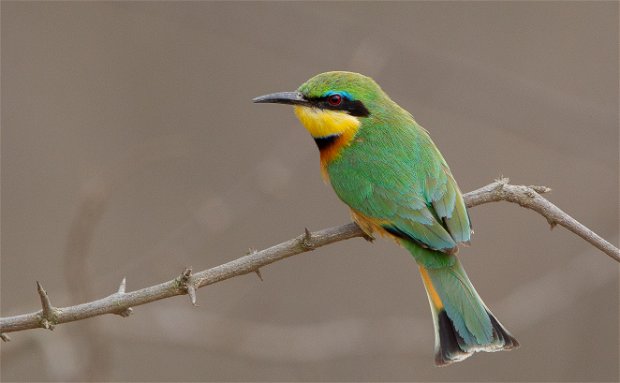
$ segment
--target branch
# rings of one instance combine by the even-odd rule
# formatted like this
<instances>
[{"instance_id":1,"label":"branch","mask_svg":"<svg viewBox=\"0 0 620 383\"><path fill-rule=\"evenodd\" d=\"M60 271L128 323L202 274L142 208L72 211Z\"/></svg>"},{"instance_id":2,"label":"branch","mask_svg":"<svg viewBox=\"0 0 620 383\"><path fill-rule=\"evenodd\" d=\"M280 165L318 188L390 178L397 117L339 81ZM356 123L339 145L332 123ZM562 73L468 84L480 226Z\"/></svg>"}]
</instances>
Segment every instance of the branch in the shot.
<instances>
[{"instance_id":1,"label":"branch","mask_svg":"<svg viewBox=\"0 0 620 383\"><path fill-rule=\"evenodd\" d=\"M127 317L132 307L175 296L189 294L192 303L195 303L196 289L247 273L257 273L260 277L260 268L291 256L309 251L336 242L358 237L367 238L360 228L354 223L312 232L307 230L300 236L261 251L252 251L247 255L219 266L192 274L189 268L175 279L156 285L130 292L125 292L125 280L116 293L101 299L73 306L62 308L52 307L45 293L45 302L40 292L44 308L36 312L10 317L0 318L0 333L5 333L37 328L50 328L55 325L84 319L105 314L115 314ZM545 217L551 226L560 225L578 235L620 263L620 250L593 232L544 198L539 194L549 192L549 188L542 186L521 186L508 184L508 179L500 179L488 185L463 195L467 206L472 207L491 202L507 201L535 211Z\"/></svg>"},{"instance_id":2,"label":"branch","mask_svg":"<svg viewBox=\"0 0 620 383\"><path fill-rule=\"evenodd\" d=\"M551 189L544 186L534 186L512 185L508 184L509 179L504 178L496 181L488 185L464 195L465 201L468 207L471 207L490 202L506 201L519 204L521 206L535 211L546 218L552 229L557 225L563 226L568 230L576 234L609 256L616 261L620 263L620 250L610 243L569 215L540 195L551 191Z\"/></svg>"}]
</instances>

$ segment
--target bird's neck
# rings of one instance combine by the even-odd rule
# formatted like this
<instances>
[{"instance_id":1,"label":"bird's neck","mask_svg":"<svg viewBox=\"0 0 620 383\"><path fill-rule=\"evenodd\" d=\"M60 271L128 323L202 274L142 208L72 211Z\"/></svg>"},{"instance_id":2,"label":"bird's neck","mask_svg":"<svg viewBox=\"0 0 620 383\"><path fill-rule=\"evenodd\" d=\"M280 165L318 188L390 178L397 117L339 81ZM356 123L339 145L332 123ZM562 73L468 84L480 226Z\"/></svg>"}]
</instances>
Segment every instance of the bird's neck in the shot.
<instances>
[{"instance_id":1,"label":"bird's neck","mask_svg":"<svg viewBox=\"0 0 620 383\"><path fill-rule=\"evenodd\" d=\"M314 139L320 151L321 157L321 163L324 176L326 176L326 168L329 163L339 156L342 149L349 145L352 140L355 136L361 123L358 118L345 112L306 107L302 106L295 106L295 113L297 117Z\"/></svg>"}]
</instances>

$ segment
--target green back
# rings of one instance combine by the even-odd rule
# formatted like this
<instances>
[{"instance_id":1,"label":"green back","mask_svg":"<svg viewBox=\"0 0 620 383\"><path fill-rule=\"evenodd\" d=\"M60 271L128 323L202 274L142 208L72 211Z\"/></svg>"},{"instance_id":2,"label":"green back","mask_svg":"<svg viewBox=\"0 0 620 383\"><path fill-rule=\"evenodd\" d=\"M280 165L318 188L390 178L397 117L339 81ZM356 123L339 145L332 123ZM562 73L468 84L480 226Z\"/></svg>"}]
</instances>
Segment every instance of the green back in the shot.
<instances>
[{"instance_id":1,"label":"green back","mask_svg":"<svg viewBox=\"0 0 620 383\"><path fill-rule=\"evenodd\" d=\"M445 161L425 130L416 123L409 113L405 111L385 96L386 100L372 107L370 117L362 119L362 125L351 145L343 149L340 156L327 166L331 183L338 196L352 208L370 217L388 221L386 230L428 248L447 251L455 248L459 242L469 242L471 232L469 218L460 192Z\"/></svg>"}]
</instances>

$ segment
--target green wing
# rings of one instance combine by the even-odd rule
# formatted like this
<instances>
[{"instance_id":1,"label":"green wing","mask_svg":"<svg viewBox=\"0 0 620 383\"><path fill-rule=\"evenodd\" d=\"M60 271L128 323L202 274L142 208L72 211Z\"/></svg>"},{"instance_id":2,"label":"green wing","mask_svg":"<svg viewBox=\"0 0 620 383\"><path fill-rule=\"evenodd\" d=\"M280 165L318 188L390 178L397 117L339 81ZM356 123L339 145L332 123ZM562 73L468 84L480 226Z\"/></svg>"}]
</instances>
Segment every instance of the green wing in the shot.
<instances>
[{"instance_id":1,"label":"green wing","mask_svg":"<svg viewBox=\"0 0 620 383\"><path fill-rule=\"evenodd\" d=\"M389 232L399 237L410 240L423 247L448 252L454 251L458 243L469 241L471 230L466 208L460 192L444 159L424 129L413 122L397 129L384 126L362 127L353 143L344 149L339 157L327 166L331 183L338 196L352 208L369 217L387 222L383 227Z\"/></svg>"}]
</instances>

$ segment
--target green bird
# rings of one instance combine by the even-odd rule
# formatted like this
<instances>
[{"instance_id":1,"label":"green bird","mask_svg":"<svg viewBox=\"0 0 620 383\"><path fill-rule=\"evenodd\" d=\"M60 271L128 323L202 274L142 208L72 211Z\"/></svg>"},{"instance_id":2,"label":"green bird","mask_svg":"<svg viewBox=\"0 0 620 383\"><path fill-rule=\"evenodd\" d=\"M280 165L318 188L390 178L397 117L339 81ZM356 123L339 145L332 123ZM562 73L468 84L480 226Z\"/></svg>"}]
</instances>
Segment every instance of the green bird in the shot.
<instances>
[{"instance_id":1,"label":"green bird","mask_svg":"<svg viewBox=\"0 0 620 383\"><path fill-rule=\"evenodd\" d=\"M295 114L311 135L319 148L322 174L332 186L339 198L351 208L353 220L368 234L377 233L392 238L411 253L418 265L425 286L433 317L435 333L435 363L441 366L464 360L475 352L507 350L518 347L519 343L501 324L483 302L470 281L457 256L459 244L468 244L472 233L470 219L460 190L445 160L431 139L427 131L416 122L412 115L394 102L373 79L357 73L336 71L318 74L300 86L297 91L275 93L254 98L254 103L277 103L294 105Z\"/></svg>"}]
</instances>

